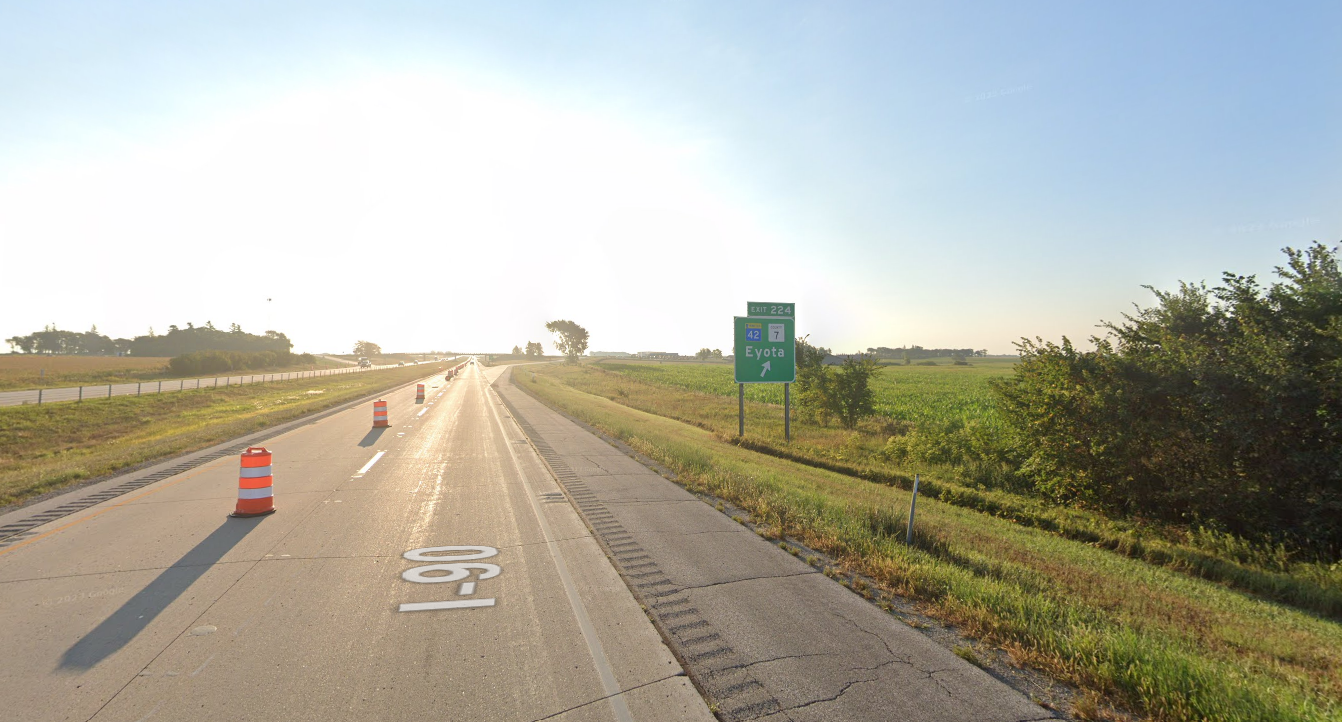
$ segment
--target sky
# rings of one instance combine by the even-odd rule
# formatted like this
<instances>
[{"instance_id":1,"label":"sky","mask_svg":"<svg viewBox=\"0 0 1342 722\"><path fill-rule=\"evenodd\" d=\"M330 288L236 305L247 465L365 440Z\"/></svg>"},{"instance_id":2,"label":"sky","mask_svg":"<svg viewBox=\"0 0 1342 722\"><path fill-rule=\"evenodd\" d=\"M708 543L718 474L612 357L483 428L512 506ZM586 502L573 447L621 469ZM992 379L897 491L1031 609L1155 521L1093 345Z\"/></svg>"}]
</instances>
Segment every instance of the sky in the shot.
<instances>
[{"instance_id":1,"label":"sky","mask_svg":"<svg viewBox=\"0 0 1342 722\"><path fill-rule=\"evenodd\" d=\"M0 0L0 339L47 326L129 337L188 323L281 330L304 352L346 352L361 338L393 351L502 351L537 340L552 348L544 322L564 317L587 327L594 351L732 349L731 321L752 300L796 303L798 333L837 351L914 345L1012 352L1020 337L1084 340L1161 289L1236 272L1270 278L1284 247L1342 241L1342 3L986 2L937 3L632 2L16 2Z\"/></svg>"}]
</instances>

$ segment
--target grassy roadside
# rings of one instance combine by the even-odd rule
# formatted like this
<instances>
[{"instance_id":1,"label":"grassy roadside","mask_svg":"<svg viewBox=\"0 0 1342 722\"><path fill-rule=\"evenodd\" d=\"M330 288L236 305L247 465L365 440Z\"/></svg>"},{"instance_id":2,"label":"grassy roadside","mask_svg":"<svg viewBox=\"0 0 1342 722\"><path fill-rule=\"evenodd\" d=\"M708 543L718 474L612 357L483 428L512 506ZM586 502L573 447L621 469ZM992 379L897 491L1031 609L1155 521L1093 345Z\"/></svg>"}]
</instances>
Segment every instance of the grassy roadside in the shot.
<instances>
[{"instance_id":1,"label":"grassy roadside","mask_svg":"<svg viewBox=\"0 0 1342 722\"><path fill-rule=\"evenodd\" d=\"M973 483L954 465L898 463L883 453L890 421L872 421L856 431L794 423L792 443L783 441L782 408L763 401L747 401L747 438L737 441L737 400L726 395L718 370L628 363L552 366L544 371L569 386L643 411L686 422L714 433L717 438L764 453L884 484L911 489L914 468L923 472L922 494L947 503L981 512L1203 578L1329 616L1342 617L1342 564L1329 565L1292 560L1284 548L1261 548L1226 535L1167 528L1113 519L1088 510L1050 505L1034 497ZM972 412L979 393L960 384L933 380L934 367L896 367L902 391L886 400L929 418ZM974 380L986 389L986 379L1010 366L1000 364L998 369L945 369L943 373Z\"/></svg>"},{"instance_id":2,"label":"grassy roadside","mask_svg":"<svg viewBox=\"0 0 1342 722\"><path fill-rule=\"evenodd\" d=\"M632 408L564 384L551 367L538 367L537 381L518 377L514 382L552 404L618 438L676 472L683 484L744 508L775 532L835 557L850 570L875 579L883 591L919 600L929 613L1007 651L1013 659L1087 689L1137 713L1159 720L1337 720L1342 696L1342 625L1097 547L930 499L920 503L917 542L912 548L902 543L906 491L756 452L728 443L707 430Z\"/></svg>"},{"instance_id":3,"label":"grassy roadside","mask_svg":"<svg viewBox=\"0 0 1342 722\"><path fill-rule=\"evenodd\" d=\"M86 385L113 384L193 378L201 375L174 374L168 368L169 357L117 357L34 355L12 355L0 355L0 391L52 388ZM345 367L345 365L318 356L315 363L253 370L230 372L235 376L293 372Z\"/></svg>"},{"instance_id":4,"label":"grassy roadside","mask_svg":"<svg viewBox=\"0 0 1342 722\"><path fill-rule=\"evenodd\" d=\"M118 397L86 403L0 407L0 507L147 461L193 451L427 376L447 363L272 383L186 391L163 395Z\"/></svg>"}]
</instances>

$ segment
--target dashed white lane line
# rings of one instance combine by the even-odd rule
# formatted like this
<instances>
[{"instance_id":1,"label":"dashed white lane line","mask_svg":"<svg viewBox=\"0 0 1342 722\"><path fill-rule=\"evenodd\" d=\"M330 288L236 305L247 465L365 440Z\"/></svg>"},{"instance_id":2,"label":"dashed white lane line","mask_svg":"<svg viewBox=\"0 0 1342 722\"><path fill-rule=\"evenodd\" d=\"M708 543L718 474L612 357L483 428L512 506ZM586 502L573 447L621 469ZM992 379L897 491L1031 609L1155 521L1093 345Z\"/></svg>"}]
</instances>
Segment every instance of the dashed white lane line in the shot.
<instances>
[{"instance_id":1,"label":"dashed white lane line","mask_svg":"<svg viewBox=\"0 0 1342 722\"><path fill-rule=\"evenodd\" d=\"M418 414L415 415L418 417L423 416L428 410L427 406L426 408L422 409Z\"/></svg>"},{"instance_id":2,"label":"dashed white lane line","mask_svg":"<svg viewBox=\"0 0 1342 722\"><path fill-rule=\"evenodd\" d=\"M367 473L383 456L386 452L384 451L379 451L356 473L361 474Z\"/></svg>"}]
</instances>

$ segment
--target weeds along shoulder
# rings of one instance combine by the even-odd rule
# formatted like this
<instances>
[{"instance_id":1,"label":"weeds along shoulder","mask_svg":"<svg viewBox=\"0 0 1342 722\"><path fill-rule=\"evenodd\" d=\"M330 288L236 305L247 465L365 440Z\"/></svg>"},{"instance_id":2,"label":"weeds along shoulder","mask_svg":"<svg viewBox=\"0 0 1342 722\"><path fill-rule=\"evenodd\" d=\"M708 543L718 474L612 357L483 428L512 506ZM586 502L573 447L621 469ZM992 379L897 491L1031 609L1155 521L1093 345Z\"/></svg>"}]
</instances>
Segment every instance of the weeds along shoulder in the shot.
<instances>
[{"instance_id":1,"label":"weeds along shoulder","mask_svg":"<svg viewBox=\"0 0 1342 722\"><path fill-rule=\"evenodd\" d=\"M676 473L681 483L737 505L784 534L840 560L847 567L877 580L884 589L920 599L941 617L992 643L1018 649L1030 663L1058 677L1103 694L1137 712L1159 720L1319 720L1336 719L1342 630L1335 622L1318 619L1108 551L930 500L920 507L920 530L915 548L902 544L897 509L907 508L907 493L724 443L705 432L557 385L545 388L546 399L584 421L615 435Z\"/></svg>"}]
</instances>

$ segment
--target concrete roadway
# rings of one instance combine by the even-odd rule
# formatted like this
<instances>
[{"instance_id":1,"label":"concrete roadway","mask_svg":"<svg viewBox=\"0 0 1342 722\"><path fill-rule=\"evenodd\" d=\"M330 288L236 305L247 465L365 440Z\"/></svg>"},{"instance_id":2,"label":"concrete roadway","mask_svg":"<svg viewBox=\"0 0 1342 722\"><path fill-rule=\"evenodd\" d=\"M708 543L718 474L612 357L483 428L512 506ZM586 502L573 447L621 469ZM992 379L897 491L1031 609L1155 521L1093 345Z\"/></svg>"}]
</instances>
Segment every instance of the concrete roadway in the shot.
<instances>
[{"instance_id":1,"label":"concrete roadway","mask_svg":"<svg viewBox=\"0 0 1342 722\"><path fill-rule=\"evenodd\" d=\"M426 403L416 404L412 386L387 395L393 428L371 431L371 408L358 407L280 434L264 443L273 452L277 514L251 519L227 518L236 498L238 460L228 456L37 528L35 535L0 550L0 720L564 720L712 720L712 715L597 543L487 385L502 370L470 367L451 384L435 377ZM408 552L442 546L470 546L468 550ZM453 562L442 555L477 557Z\"/></svg>"}]
</instances>

